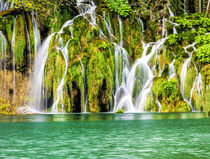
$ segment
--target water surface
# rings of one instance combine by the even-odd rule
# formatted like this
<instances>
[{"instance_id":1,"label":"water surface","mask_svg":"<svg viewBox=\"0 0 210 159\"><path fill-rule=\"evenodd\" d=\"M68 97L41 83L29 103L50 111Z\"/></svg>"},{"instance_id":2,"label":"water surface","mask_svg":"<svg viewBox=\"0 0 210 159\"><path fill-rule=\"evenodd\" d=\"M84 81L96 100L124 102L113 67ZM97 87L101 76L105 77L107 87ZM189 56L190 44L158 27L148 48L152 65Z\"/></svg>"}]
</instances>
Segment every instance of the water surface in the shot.
<instances>
[{"instance_id":1,"label":"water surface","mask_svg":"<svg viewBox=\"0 0 210 159\"><path fill-rule=\"evenodd\" d=\"M191 158L199 158L197 159L208 158L210 155L210 118L206 118L203 113L146 113L142 114L69 114L55 115L51 114L47 115L37 115L15 116L6 117L0 116L0 158L126 158L130 159L137 158L144 158L148 159L155 158L182 158L186 159Z\"/></svg>"}]
</instances>

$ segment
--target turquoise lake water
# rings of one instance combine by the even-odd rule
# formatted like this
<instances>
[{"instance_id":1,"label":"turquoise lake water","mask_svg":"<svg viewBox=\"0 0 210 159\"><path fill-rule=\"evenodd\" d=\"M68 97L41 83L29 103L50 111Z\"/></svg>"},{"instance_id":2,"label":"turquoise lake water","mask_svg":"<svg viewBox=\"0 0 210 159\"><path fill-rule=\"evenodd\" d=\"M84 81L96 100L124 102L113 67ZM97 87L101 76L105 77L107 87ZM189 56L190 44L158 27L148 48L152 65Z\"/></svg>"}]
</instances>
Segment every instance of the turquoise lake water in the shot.
<instances>
[{"instance_id":1,"label":"turquoise lake water","mask_svg":"<svg viewBox=\"0 0 210 159\"><path fill-rule=\"evenodd\" d=\"M203 113L173 113L169 114L159 113L145 113L143 114L69 114L55 115L51 114L18 116L9 116L11 117L0 116L0 158L51 158L55 159L60 158L120 158L134 159L136 158L151 159L159 158L162 159L174 159L195 159L210 158L210 118L205 117Z\"/></svg>"}]
</instances>

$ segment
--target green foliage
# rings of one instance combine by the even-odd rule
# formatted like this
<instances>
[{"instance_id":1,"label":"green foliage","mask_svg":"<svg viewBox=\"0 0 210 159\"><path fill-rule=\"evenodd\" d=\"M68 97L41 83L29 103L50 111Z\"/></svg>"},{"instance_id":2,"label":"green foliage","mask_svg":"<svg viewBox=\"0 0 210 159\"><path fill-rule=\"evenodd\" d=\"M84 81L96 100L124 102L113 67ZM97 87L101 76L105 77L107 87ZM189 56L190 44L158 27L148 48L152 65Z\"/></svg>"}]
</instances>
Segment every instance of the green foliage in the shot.
<instances>
[{"instance_id":1,"label":"green foliage","mask_svg":"<svg viewBox=\"0 0 210 159\"><path fill-rule=\"evenodd\" d=\"M160 77L155 77L153 81L152 91L156 99L158 99L161 104L161 112L186 112L191 111L190 108L190 107L187 103L183 101L181 93L178 86L176 82L172 80L168 81L167 79Z\"/></svg>"},{"instance_id":2,"label":"green foliage","mask_svg":"<svg viewBox=\"0 0 210 159\"><path fill-rule=\"evenodd\" d=\"M178 17L175 18L175 22L179 24L182 28L189 29L191 30L193 26L197 31L198 28L201 33L204 31L205 32L204 30L205 27L208 32L210 30L209 25L210 27L210 20L208 17L204 17L202 14L193 14L193 15ZM199 29L199 28L203 28L203 29Z\"/></svg>"},{"instance_id":3,"label":"green foliage","mask_svg":"<svg viewBox=\"0 0 210 159\"><path fill-rule=\"evenodd\" d=\"M131 8L129 4L128 5L128 0L104 0L107 4L107 5L111 12L112 11L113 11L117 13L121 16L126 17L130 14L131 10Z\"/></svg>"},{"instance_id":4,"label":"green foliage","mask_svg":"<svg viewBox=\"0 0 210 159\"><path fill-rule=\"evenodd\" d=\"M168 36L168 41L169 45L175 45L177 43L178 35L174 34L172 34Z\"/></svg>"},{"instance_id":5,"label":"green foliage","mask_svg":"<svg viewBox=\"0 0 210 159\"><path fill-rule=\"evenodd\" d=\"M39 15L46 16L46 13L50 10L48 9L52 10L58 6L64 6L64 4L68 6L72 4L74 2L71 0L58 0L60 1L56 0L14 0L14 4L14 8L18 9L20 8L27 12L29 12L33 10L39 14ZM13 1L13 0L9 0L12 1Z\"/></svg>"},{"instance_id":6,"label":"green foliage","mask_svg":"<svg viewBox=\"0 0 210 159\"><path fill-rule=\"evenodd\" d=\"M175 98L177 94L177 87L175 82L173 81L164 81L161 85L161 86L163 89L163 95L166 96L171 96L171 98Z\"/></svg>"},{"instance_id":7,"label":"green foliage","mask_svg":"<svg viewBox=\"0 0 210 159\"><path fill-rule=\"evenodd\" d=\"M198 48L196 52L196 56L199 58L202 63L210 63L210 43L208 44L202 45L202 46Z\"/></svg>"},{"instance_id":8,"label":"green foliage","mask_svg":"<svg viewBox=\"0 0 210 159\"><path fill-rule=\"evenodd\" d=\"M196 45L198 48L196 52L196 55L203 64L210 63L210 34L204 34L206 35L201 35L196 37L195 39L196 41Z\"/></svg>"},{"instance_id":9,"label":"green foliage","mask_svg":"<svg viewBox=\"0 0 210 159\"><path fill-rule=\"evenodd\" d=\"M139 0L137 1L139 5L138 7L134 7L135 12L138 12L138 15L149 16L150 16L150 4L149 6L148 1L143 0Z\"/></svg>"},{"instance_id":10,"label":"green foliage","mask_svg":"<svg viewBox=\"0 0 210 159\"><path fill-rule=\"evenodd\" d=\"M17 8L21 8L25 10L25 11L29 11L34 10L39 11L43 12L42 11L46 10L47 6L48 8L51 3L51 1L49 0L14 0L14 7Z\"/></svg>"},{"instance_id":11,"label":"green foliage","mask_svg":"<svg viewBox=\"0 0 210 159\"><path fill-rule=\"evenodd\" d=\"M201 45L209 44L210 42L210 34L204 34L206 35L201 35L196 37L195 39L196 41L196 45L202 46Z\"/></svg>"}]
</instances>

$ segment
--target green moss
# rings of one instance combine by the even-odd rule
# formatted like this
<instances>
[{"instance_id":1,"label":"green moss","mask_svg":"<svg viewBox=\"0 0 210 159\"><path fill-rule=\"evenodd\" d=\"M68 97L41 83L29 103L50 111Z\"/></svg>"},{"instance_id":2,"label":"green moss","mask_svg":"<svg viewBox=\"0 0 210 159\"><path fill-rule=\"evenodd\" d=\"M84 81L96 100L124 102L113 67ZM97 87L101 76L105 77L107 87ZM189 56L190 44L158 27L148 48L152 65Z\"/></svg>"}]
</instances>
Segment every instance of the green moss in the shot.
<instances>
[{"instance_id":1,"label":"green moss","mask_svg":"<svg viewBox=\"0 0 210 159\"><path fill-rule=\"evenodd\" d=\"M112 91L113 82L113 78L111 69L110 64L107 63L106 60L100 50L98 50L96 46L90 46L90 51L92 51L92 54L89 61L87 68L87 74L88 94L88 103L90 111L93 112L105 111L109 110L109 101L111 97Z\"/></svg>"},{"instance_id":2,"label":"green moss","mask_svg":"<svg viewBox=\"0 0 210 159\"><path fill-rule=\"evenodd\" d=\"M116 113L120 114L124 113L124 109L120 109L115 112Z\"/></svg>"},{"instance_id":3,"label":"green moss","mask_svg":"<svg viewBox=\"0 0 210 159\"><path fill-rule=\"evenodd\" d=\"M188 103L184 101L179 101L176 103L176 107L171 111L174 112L190 112L191 110L191 109Z\"/></svg>"},{"instance_id":4,"label":"green moss","mask_svg":"<svg viewBox=\"0 0 210 159\"><path fill-rule=\"evenodd\" d=\"M68 20L74 18L72 17L76 16L76 13L74 11L73 4L70 8L69 5L57 5L57 7L53 10L48 10L48 12L50 12L46 19L45 24L49 29L50 27L50 31L51 33L55 32L58 32L63 24Z\"/></svg>"},{"instance_id":5,"label":"green moss","mask_svg":"<svg viewBox=\"0 0 210 159\"><path fill-rule=\"evenodd\" d=\"M13 29L14 23L13 25L14 19L14 17L12 16L7 16L5 19L5 30L8 41L11 47L12 41Z\"/></svg>"},{"instance_id":6,"label":"green moss","mask_svg":"<svg viewBox=\"0 0 210 159\"><path fill-rule=\"evenodd\" d=\"M189 108L191 107L183 101L181 93L178 86L175 81L171 80L172 81L167 81L167 80L161 77L155 77L153 81L152 91L154 95L159 101L161 104L161 112L186 112L191 111ZM186 104L183 104L184 103Z\"/></svg>"},{"instance_id":7,"label":"green moss","mask_svg":"<svg viewBox=\"0 0 210 159\"><path fill-rule=\"evenodd\" d=\"M16 109L16 108L7 103L8 102L4 99L0 98L0 115L13 115L17 114Z\"/></svg>"},{"instance_id":8,"label":"green moss","mask_svg":"<svg viewBox=\"0 0 210 159\"><path fill-rule=\"evenodd\" d=\"M25 17L23 15L19 15L16 19L15 24L15 44L13 52L15 55L16 68L18 69L22 69L21 68L24 64L23 65L26 46L26 42L25 29Z\"/></svg>"},{"instance_id":9,"label":"green moss","mask_svg":"<svg viewBox=\"0 0 210 159\"><path fill-rule=\"evenodd\" d=\"M93 38L99 37L100 33L99 29L97 27L93 26L92 28L91 26L86 35L86 39L88 43L89 42L93 40L95 39Z\"/></svg>"},{"instance_id":10,"label":"green moss","mask_svg":"<svg viewBox=\"0 0 210 159\"><path fill-rule=\"evenodd\" d=\"M192 90L193 85L196 75L196 71L194 65L191 63L188 68L187 71L186 77L184 83L184 94L186 99L189 100L190 98L191 88Z\"/></svg>"},{"instance_id":11,"label":"green moss","mask_svg":"<svg viewBox=\"0 0 210 159\"><path fill-rule=\"evenodd\" d=\"M149 95L146 100L144 108L144 111L154 112L158 112L159 110L159 108L155 101L155 100L152 95Z\"/></svg>"}]
</instances>

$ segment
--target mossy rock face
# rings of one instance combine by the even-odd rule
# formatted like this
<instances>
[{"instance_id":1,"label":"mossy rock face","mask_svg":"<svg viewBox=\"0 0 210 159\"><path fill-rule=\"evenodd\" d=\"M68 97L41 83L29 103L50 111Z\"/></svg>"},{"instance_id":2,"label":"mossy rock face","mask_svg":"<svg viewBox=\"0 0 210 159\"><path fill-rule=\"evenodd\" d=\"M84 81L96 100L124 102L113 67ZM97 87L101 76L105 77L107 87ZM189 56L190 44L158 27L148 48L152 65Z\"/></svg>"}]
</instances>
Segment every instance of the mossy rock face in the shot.
<instances>
[{"instance_id":1,"label":"mossy rock face","mask_svg":"<svg viewBox=\"0 0 210 159\"><path fill-rule=\"evenodd\" d=\"M16 108L7 103L6 100L0 98L0 115L13 115L17 114L16 109Z\"/></svg>"},{"instance_id":2,"label":"mossy rock face","mask_svg":"<svg viewBox=\"0 0 210 159\"><path fill-rule=\"evenodd\" d=\"M116 43L120 44L122 38L122 44L123 46L127 51L132 61L136 60L137 58L141 57L142 53L142 29L140 24L139 24L137 19L133 17L129 17L125 18L120 17L119 18L117 14L109 11L105 8L102 12L98 11L99 15L96 20L98 25L106 36L112 41L113 41ZM107 28L103 18L101 17L105 17L106 21L111 28L111 36ZM122 25L120 27L120 20Z\"/></svg>"},{"instance_id":3,"label":"mossy rock face","mask_svg":"<svg viewBox=\"0 0 210 159\"><path fill-rule=\"evenodd\" d=\"M83 87L84 83L83 76L82 67L79 61L77 61L68 68L68 72L67 73L65 82L64 87L64 105L66 106L67 112L82 112L84 107L83 102L83 93L84 89ZM83 64L83 61L82 62Z\"/></svg>"},{"instance_id":4,"label":"mossy rock face","mask_svg":"<svg viewBox=\"0 0 210 159\"><path fill-rule=\"evenodd\" d=\"M8 42L10 45L8 46L11 46L12 42L13 29L14 23L13 25L14 21L14 16L10 16L10 15L6 17L4 21L3 25L5 29L4 31L7 38Z\"/></svg>"},{"instance_id":5,"label":"mossy rock face","mask_svg":"<svg viewBox=\"0 0 210 159\"><path fill-rule=\"evenodd\" d=\"M161 106L161 112L186 112L191 111L189 104L186 104L189 106L184 105L183 109L181 109L180 104L180 102L185 103L183 100L180 90L178 86L175 81L167 81L167 79L160 77L155 77L153 81L152 92L156 99L160 102Z\"/></svg>"},{"instance_id":6,"label":"mossy rock face","mask_svg":"<svg viewBox=\"0 0 210 159\"><path fill-rule=\"evenodd\" d=\"M44 24L46 25L46 28L50 29L49 31L50 33L57 32L58 32L64 23L69 20L74 18L78 13L78 12L74 5L68 6L70 5L59 5L54 9L56 10L49 10L49 12L45 14L47 14L47 19L46 19ZM70 2L70 3L74 4L71 2Z\"/></svg>"},{"instance_id":7,"label":"mossy rock face","mask_svg":"<svg viewBox=\"0 0 210 159\"><path fill-rule=\"evenodd\" d=\"M128 52L130 56L131 57L135 60L141 57L142 51L142 42L141 26L137 21L137 19L131 18L124 18L126 19L122 19L122 23L123 31L122 30L123 36L123 45L124 47ZM133 27L134 26L136 27Z\"/></svg>"},{"instance_id":8,"label":"mossy rock face","mask_svg":"<svg viewBox=\"0 0 210 159\"><path fill-rule=\"evenodd\" d=\"M174 109L173 108L171 112L190 112L191 110L191 108L187 102L183 101L178 101L177 103L176 101L176 107Z\"/></svg>"},{"instance_id":9,"label":"mossy rock face","mask_svg":"<svg viewBox=\"0 0 210 159\"><path fill-rule=\"evenodd\" d=\"M204 104L204 110L207 114L210 110L210 94L209 96L210 92L210 64L203 66L203 68L201 70L202 79L203 89L204 95L203 93L204 102L203 100Z\"/></svg>"},{"instance_id":10,"label":"mossy rock face","mask_svg":"<svg viewBox=\"0 0 210 159\"><path fill-rule=\"evenodd\" d=\"M187 100L191 99L190 98L191 89L192 89L196 76L196 72L195 67L191 62L188 68L187 67L187 72L186 77L184 82L183 80L184 84L184 89L183 87L184 91L184 95Z\"/></svg>"},{"instance_id":11,"label":"mossy rock face","mask_svg":"<svg viewBox=\"0 0 210 159\"><path fill-rule=\"evenodd\" d=\"M198 111L204 111L204 100L203 93L198 90L197 91L197 87L200 87L196 84L194 89L192 93L192 97L191 102L194 107L195 110Z\"/></svg>"},{"instance_id":12,"label":"mossy rock face","mask_svg":"<svg viewBox=\"0 0 210 159\"><path fill-rule=\"evenodd\" d=\"M111 62L107 57L106 59L103 53L105 50L101 51L95 44L96 42L91 44L88 51L92 54L88 63L87 68L87 75L88 95L88 105L90 112L105 112L109 110L109 102L111 98L112 93L113 81L113 76L111 66ZM107 53L109 53L109 48L105 48Z\"/></svg>"},{"instance_id":13,"label":"mossy rock face","mask_svg":"<svg viewBox=\"0 0 210 159\"><path fill-rule=\"evenodd\" d=\"M106 112L110 110L110 101L112 97L112 93L114 73L114 55L112 54L113 46L109 41L101 37L100 36L100 31L97 27L90 25L86 18L78 17L74 19L71 28L67 27L63 29L62 33L55 34L51 41L49 49L49 53L48 58L45 69L45 85L47 88L48 96L48 100L56 100L56 90L59 84L64 71L65 66L65 62L62 54L57 51L57 47L60 45L59 40L61 37L64 44L67 45L68 53L68 69L63 88L63 103L65 107L66 112L84 112L84 89L87 96L87 112Z\"/></svg>"},{"instance_id":14,"label":"mossy rock face","mask_svg":"<svg viewBox=\"0 0 210 159\"><path fill-rule=\"evenodd\" d=\"M179 87L180 85L180 80L178 74L175 74L174 76L170 78L170 81L174 81Z\"/></svg>"},{"instance_id":15,"label":"mossy rock face","mask_svg":"<svg viewBox=\"0 0 210 159\"><path fill-rule=\"evenodd\" d=\"M92 27L89 23L88 20L83 17L79 17L75 18L73 22L74 24L72 26L72 30L74 38L78 38L82 43L84 43L88 40L86 38L87 32L90 30L88 29L92 29Z\"/></svg>"},{"instance_id":16,"label":"mossy rock face","mask_svg":"<svg viewBox=\"0 0 210 159\"><path fill-rule=\"evenodd\" d=\"M15 54L15 60L17 69L22 69L20 68L26 64L23 63L27 61L24 61L24 57L25 57L27 52L26 51L26 42L25 25L25 17L23 15L19 15L19 17L18 15L15 21L15 37L14 42L15 40L15 45L13 49L13 53Z\"/></svg>"},{"instance_id":17,"label":"mossy rock face","mask_svg":"<svg viewBox=\"0 0 210 159\"><path fill-rule=\"evenodd\" d=\"M153 112L158 112L159 110L159 108L156 102L155 101L154 97L150 94L149 96L148 94L148 96L145 103L144 110L144 111Z\"/></svg>"},{"instance_id":18,"label":"mossy rock face","mask_svg":"<svg viewBox=\"0 0 210 159\"><path fill-rule=\"evenodd\" d=\"M35 41L33 26L32 22L32 18L30 14L28 13L27 12L25 20L26 19L27 20L26 23L29 35L30 45L31 52L34 53ZM29 41L28 42L29 44Z\"/></svg>"}]
</instances>

